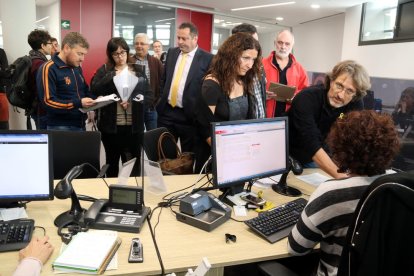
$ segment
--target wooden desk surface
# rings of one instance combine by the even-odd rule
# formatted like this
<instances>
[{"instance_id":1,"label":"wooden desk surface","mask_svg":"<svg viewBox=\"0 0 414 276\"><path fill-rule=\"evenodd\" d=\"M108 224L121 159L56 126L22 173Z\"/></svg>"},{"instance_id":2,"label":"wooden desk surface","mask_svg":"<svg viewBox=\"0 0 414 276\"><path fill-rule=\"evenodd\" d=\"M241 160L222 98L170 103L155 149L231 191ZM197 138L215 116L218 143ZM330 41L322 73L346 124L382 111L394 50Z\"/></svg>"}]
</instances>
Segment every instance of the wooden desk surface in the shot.
<instances>
[{"instance_id":1,"label":"wooden desk surface","mask_svg":"<svg viewBox=\"0 0 414 276\"><path fill-rule=\"evenodd\" d=\"M274 244L269 243L254 233L242 222L237 222L233 220L229 220L209 233L205 231L183 223L176 220L175 215L169 208L158 208L152 216L151 223L153 227L157 224L158 216L161 210L159 223L155 230L156 238L166 273L185 271L189 268L197 266L201 261L202 257L207 257L214 269L226 266L286 257L287 255L286 238ZM118 269L104 272L108 275L159 275L161 270L147 223L146 221L140 234L118 232L123 241L118 251ZM43 268L42 275L53 275L51 264L59 254L61 241L53 222L56 216L70 208L70 199L62 200L56 198L52 201L34 202L28 203L27 212L30 218L35 219L35 225L45 227L51 241L55 248L53 254ZM99 198L108 198L108 190L102 180L96 179L73 180L75 191L79 194L84 194ZM185 176L168 176L164 178L169 193L193 184L197 177L196 175L187 175ZM140 237L144 247L144 263L129 264L127 260L132 237ZM17 252L0 253L0 275L11 275L18 262L18 256ZM270 189L265 189L263 197L278 205L294 199L277 194ZM292 186L299 188L304 193L309 195L313 191L314 187L303 182L290 175L287 182ZM157 206L158 202L162 201L162 195L158 195L145 191L145 204L153 209ZM225 243L225 233L236 235L238 240L234 243ZM247 217L232 217L240 220L244 220L256 216L256 212L250 210ZM81 207L88 208L90 202L81 201ZM34 235L43 235L42 230L36 229ZM108 184L115 184L115 179L107 179ZM128 183L135 186L135 181L132 177ZM305 174L317 171L315 170L306 170ZM173 209L178 210L178 206Z\"/></svg>"}]
</instances>

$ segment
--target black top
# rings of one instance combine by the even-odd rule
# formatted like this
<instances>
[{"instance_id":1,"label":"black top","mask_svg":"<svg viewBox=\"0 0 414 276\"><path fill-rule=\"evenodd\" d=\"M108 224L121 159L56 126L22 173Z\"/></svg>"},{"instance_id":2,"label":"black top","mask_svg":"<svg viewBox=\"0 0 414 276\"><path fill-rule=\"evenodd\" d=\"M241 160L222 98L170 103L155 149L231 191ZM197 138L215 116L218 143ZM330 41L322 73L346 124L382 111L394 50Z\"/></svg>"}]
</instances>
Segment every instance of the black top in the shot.
<instances>
[{"instance_id":1,"label":"black top","mask_svg":"<svg viewBox=\"0 0 414 276\"><path fill-rule=\"evenodd\" d=\"M212 80L204 80L202 87L202 95L201 99L199 99L197 107L195 112L198 129L201 136L205 139L211 136L211 132L210 122L230 121L230 107L229 102L230 100L226 94L222 90L218 83ZM246 97L248 102L247 115L243 118L236 118L239 119L250 119L254 118L254 96L249 96ZM214 115L209 108L209 106L216 106Z\"/></svg>"},{"instance_id":2,"label":"black top","mask_svg":"<svg viewBox=\"0 0 414 276\"><path fill-rule=\"evenodd\" d=\"M275 65L279 72L279 83L281 84L288 85L287 78L286 74L288 69L290 68L292 64L292 60L290 56L289 55L289 60L287 66L282 70L279 65L276 58L276 54L275 56L274 54L272 62ZM285 116L286 114L285 109L286 111L286 102L277 101L275 108L274 116L277 117L281 116Z\"/></svg>"},{"instance_id":3,"label":"black top","mask_svg":"<svg viewBox=\"0 0 414 276\"><path fill-rule=\"evenodd\" d=\"M4 92L5 91L5 87L3 87L9 83L6 80L7 75L6 70L8 66L8 62L7 57L5 52L1 47L0 50L0 92Z\"/></svg>"},{"instance_id":4,"label":"black top","mask_svg":"<svg viewBox=\"0 0 414 276\"><path fill-rule=\"evenodd\" d=\"M362 100L352 101L346 106L339 108L333 108L330 104L327 97L328 90L324 86L320 85L306 88L296 95L293 100L292 105L288 113L289 119L289 152L293 157L303 164L312 161L312 157L320 148L324 148L328 152L325 140L332 125L341 113L346 113L353 110L359 110L363 109L363 105Z\"/></svg>"}]
</instances>

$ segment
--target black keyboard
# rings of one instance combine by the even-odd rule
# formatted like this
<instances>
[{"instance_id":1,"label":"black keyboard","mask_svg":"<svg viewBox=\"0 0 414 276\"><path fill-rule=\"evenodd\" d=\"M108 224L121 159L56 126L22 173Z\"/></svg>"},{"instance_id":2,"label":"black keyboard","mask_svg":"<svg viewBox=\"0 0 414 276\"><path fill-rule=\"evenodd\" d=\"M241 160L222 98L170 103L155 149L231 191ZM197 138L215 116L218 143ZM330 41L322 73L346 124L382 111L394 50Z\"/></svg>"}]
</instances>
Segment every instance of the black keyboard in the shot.
<instances>
[{"instance_id":1,"label":"black keyboard","mask_svg":"<svg viewBox=\"0 0 414 276\"><path fill-rule=\"evenodd\" d=\"M273 209L266 212L260 213L258 217L245 221L248 226L257 233L271 243L273 243L283 238L288 236L291 230L298 220L300 215L307 203L307 199L299 198L279 206Z\"/></svg>"},{"instance_id":2,"label":"black keyboard","mask_svg":"<svg viewBox=\"0 0 414 276\"><path fill-rule=\"evenodd\" d=\"M12 251L19 250L27 246L31 239L34 227L34 220L30 219L16 219L18 220L4 221L0 221L0 252L8 251Z\"/></svg>"}]
</instances>

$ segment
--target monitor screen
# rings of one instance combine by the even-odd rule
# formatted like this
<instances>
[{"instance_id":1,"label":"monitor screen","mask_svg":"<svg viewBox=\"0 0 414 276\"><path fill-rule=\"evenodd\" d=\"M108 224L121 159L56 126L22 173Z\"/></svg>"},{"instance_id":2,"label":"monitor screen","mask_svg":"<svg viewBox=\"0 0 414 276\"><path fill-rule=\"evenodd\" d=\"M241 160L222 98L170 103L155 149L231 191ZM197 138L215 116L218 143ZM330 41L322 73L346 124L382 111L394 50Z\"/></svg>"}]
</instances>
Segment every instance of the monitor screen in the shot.
<instances>
[{"instance_id":1,"label":"monitor screen","mask_svg":"<svg viewBox=\"0 0 414 276\"><path fill-rule=\"evenodd\" d=\"M251 120L217 122L212 124L212 151L213 183L216 188L223 188L258 179L274 175L283 173L287 170L288 158L288 128L287 117L280 117L276 118L271 118Z\"/></svg>"},{"instance_id":2,"label":"monitor screen","mask_svg":"<svg viewBox=\"0 0 414 276\"><path fill-rule=\"evenodd\" d=\"M0 177L0 205L5 206L10 203L38 200L49 200L53 199L53 173L52 148L49 134L46 133L26 131L2 131L0 134L0 166L1 170Z\"/></svg>"}]
</instances>

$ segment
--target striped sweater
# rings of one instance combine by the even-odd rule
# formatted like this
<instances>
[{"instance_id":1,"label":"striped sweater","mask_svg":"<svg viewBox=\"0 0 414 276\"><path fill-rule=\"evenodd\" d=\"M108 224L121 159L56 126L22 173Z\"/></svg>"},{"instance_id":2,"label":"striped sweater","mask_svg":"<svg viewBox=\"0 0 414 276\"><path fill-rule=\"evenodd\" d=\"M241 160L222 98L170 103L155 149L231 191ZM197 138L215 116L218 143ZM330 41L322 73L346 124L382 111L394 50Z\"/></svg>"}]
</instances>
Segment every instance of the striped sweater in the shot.
<instances>
[{"instance_id":1,"label":"striped sweater","mask_svg":"<svg viewBox=\"0 0 414 276\"><path fill-rule=\"evenodd\" d=\"M310 252L320 242L320 261L317 275L337 275L337 268L339 264L342 251L345 242L347 231L356 207L362 195L369 184L379 176L372 177L354 177L338 180L332 180L321 184L314 192L311 196L307 205L301 215L301 217L293 229L288 238L288 249L290 254L297 255L303 255Z\"/></svg>"}]
</instances>

